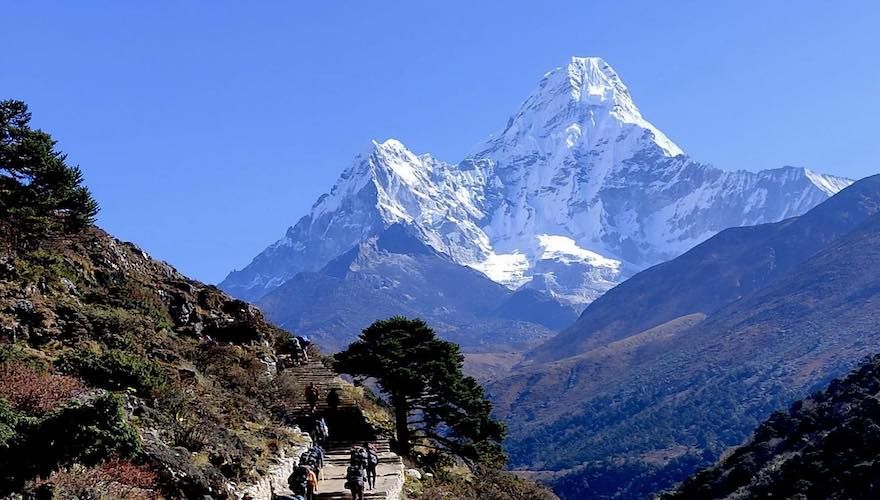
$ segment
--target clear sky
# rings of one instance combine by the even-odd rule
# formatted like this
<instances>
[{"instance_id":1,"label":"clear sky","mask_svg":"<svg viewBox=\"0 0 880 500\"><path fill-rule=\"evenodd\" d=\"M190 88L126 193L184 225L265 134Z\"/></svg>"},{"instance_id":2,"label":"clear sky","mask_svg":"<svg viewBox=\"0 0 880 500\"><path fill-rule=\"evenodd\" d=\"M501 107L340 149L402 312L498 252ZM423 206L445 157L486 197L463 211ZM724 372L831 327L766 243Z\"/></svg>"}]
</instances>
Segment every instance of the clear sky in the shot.
<instances>
[{"instance_id":1,"label":"clear sky","mask_svg":"<svg viewBox=\"0 0 880 500\"><path fill-rule=\"evenodd\" d=\"M102 207L99 223L117 236L132 241L196 278L216 283L232 268L240 268L300 218L371 139L397 138L416 152L430 152L452 163L501 126L547 70L564 65L571 55L602 56L620 73L644 115L695 158L729 169L756 169L795 165L858 178L878 171L880 153L877 124L880 113L880 1L568 1L534 2L495 1L147 2L97 1L55 2L1 0L0 98L21 98L30 104L35 124L54 134L72 162L80 164Z\"/></svg>"}]
</instances>

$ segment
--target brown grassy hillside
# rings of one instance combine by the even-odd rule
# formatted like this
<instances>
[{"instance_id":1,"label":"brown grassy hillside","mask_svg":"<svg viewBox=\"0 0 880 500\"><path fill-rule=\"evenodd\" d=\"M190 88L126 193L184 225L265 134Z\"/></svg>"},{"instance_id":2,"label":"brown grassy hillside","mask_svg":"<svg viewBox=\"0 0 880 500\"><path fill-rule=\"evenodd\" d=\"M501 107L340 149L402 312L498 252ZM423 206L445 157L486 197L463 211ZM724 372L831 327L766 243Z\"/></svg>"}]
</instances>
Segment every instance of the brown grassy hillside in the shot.
<instances>
[{"instance_id":1,"label":"brown grassy hillside","mask_svg":"<svg viewBox=\"0 0 880 500\"><path fill-rule=\"evenodd\" d=\"M233 484L256 479L265 469L270 458L299 438L287 428L286 401L278 394L298 390L280 386L276 373L287 357L286 333L265 322L258 310L207 285L186 278L169 265L154 260L132 244L122 242L93 227L78 235L42 244L38 250L0 254L0 380L0 424L0 485L3 491L42 489L76 497L91 489L111 497L121 488L149 497L164 492L173 496L228 495Z\"/></svg>"}]
</instances>

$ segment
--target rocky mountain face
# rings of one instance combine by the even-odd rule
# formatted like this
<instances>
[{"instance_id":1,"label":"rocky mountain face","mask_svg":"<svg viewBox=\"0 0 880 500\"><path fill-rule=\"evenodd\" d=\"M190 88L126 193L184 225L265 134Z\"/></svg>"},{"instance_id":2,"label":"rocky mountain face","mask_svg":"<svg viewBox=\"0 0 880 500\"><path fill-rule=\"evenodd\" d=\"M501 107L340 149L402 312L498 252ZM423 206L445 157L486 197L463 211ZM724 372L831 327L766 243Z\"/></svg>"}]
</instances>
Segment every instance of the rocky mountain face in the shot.
<instances>
[{"instance_id":1,"label":"rocky mountain face","mask_svg":"<svg viewBox=\"0 0 880 500\"><path fill-rule=\"evenodd\" d=\"M362 329L377 319L400 315L421 317L469 352L492 350L521 350L551 336L559 323L541 324L544 318L554 318L558 321L573 321L576 316L573 309L563 306L539 293L516 293L488 279L476 270L457 264L422 241L411 226L396 224L366 240L330 262L318 272L301 272L260 299L256 304L288 330L309 332L314 342L334 350L341 350L356 339Z\"/></svg>"},{"instance_id":2,"label":"rocky mountain face","mask_svg":"<svg viewBox=\"0 0 880 500\"><path fill-rule=\"evenodd\" d=\"M880 300L880 175L857 182L803 216L773 224L726 230L672 261L644 271L588 307L574 327L565 332L567 355L555 338L536 350L531 362L515 368L512 374L489 387L497 412L511 425L508 446L516 468L559 471L554 488L564 498L642 498L672 485L742 441L767 416L852 369L880 344L876 326Z\"/></svg>"},{"instance_id":3,"label":"rocky mountain face","mask_svg":"<svg viewBox=\"0 0 880 500\"><path fill-rule=\"evenodd\" d=\"M597 58L574 58L565 66L548 72L502 130L457 164L448 164L429 155L416 155L395 139L374 144L345 170L329 193L319 198L312 210L242 270L232 272L219 286L239 297L256 301L303 272L318 272L333 260L397 223L410 226L422 242L457 264L475 269L510 289L529 288L579 310L633 273L678 255L726 228L770 222L801 214L848 185L850 181L800 168L788 167L754 173L745 171L727 172L688 158L669 138L642 117L622 80L608 64Z\"/></svg>"}]
</instances>

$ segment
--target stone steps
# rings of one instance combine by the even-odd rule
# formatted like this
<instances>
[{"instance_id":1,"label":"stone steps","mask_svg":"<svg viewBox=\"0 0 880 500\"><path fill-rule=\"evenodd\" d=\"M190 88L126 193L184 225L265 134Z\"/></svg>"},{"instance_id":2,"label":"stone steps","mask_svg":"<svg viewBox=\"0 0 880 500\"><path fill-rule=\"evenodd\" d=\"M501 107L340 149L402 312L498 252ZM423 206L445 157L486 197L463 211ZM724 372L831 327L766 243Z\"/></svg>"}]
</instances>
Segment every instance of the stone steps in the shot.
<instances>
[{"instance_id":1,"label":"stone steps","mask_svg":"<svg viewBox=\"0 0 880 500\"><path fill-rule=\"evenodd\" d=\"M344 488L346 471L349 464L351 446L370 442L376 446L380 461L377 467L377 482L375 490L366 490L363 498L374 500L399 500L402 495L404 476L403 464L399 456L392 452L388 439L376 436L375 432L363 418L356 401L347 396L343 390L345 384L335 373L318 362L313 361L287 369L304 388L313 382L320 392L315 414L311 414L304 393L295 396L289 407L296 417L297 423L304 429L310 429L316 417L326 417L331 438L325 454L323 478L314 497L319 500L351 500L351 493ZM325 398L332 388L337 389L340 396L340 402L336 413L328 413ZM285 485L275 490L275 498L285 500L294 498Z\"/></svg>"}]
</instances>

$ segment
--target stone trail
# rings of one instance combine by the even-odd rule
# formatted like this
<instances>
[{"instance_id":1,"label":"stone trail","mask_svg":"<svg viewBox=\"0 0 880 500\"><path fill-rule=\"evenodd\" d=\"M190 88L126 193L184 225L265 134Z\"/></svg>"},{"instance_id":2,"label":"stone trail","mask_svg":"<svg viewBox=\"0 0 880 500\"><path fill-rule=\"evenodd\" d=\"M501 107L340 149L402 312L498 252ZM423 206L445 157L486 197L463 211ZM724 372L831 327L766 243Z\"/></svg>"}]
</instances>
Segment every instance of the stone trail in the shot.
<instances>
[{"instance_id":1,"label":"stone trail","mask_svg":"<svg viewBox=\"0 0 880 500\"><path fill-rule=\"evenodd\" d=\"M326 450L324 473L324 478L319 484L316 500L330 500L351 499L351 493L344 488L346 470L349 462L350 449L353 444L373 443L377 448L380 460L377 470L377 481L375 489L365 491L365 499L378 500L399 500L402 496L404 477L404 466L399 456L391 451L388 439L377 435L370 425L364 421L355 401L345 394L342 390L344 383L335 373L319 362L312 361L291 369L304 386L313 381L322 394L317 408L317 414L326 418L330 433L330 442ZM309 429L314 418L309 413L308 405L303 394L293 403L298 415L297 421L303 429ZM331 388L336 388L341 396L339 408L335 414L328 414L325 399ZM287 486L276 481L274 487L276 500L291 500L294 496Z\"/></svg>"}]
</instances>

